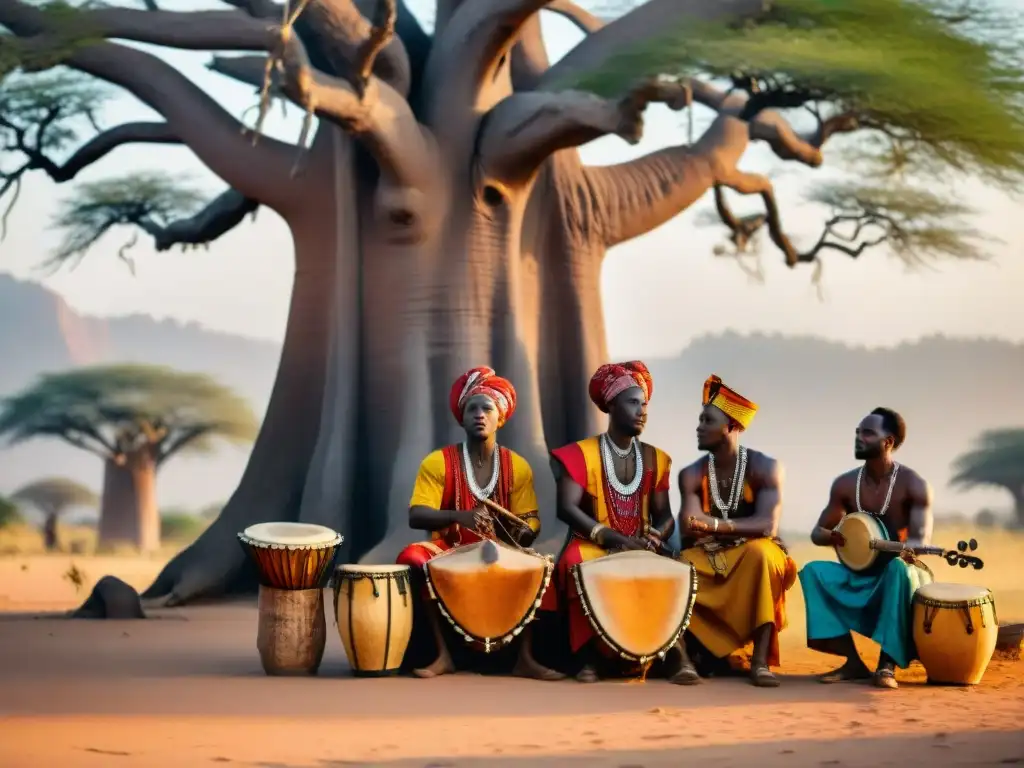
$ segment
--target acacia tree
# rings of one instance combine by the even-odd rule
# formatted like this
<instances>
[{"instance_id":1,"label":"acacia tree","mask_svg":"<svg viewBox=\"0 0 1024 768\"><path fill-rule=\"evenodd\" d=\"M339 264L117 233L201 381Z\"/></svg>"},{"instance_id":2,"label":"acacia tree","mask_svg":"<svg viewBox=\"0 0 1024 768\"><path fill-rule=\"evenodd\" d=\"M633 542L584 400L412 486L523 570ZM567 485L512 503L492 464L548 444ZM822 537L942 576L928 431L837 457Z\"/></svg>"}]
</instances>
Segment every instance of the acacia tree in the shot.
<instances>
[{"instance_id":1,"label":"acacia tree","mask_svg":"<svg viewBox=\"0 0 1024 768\"><path fill-rule=\"evenodd\" d=\"M183 373L159 366L119 365L76 369L69 372L45 375L34 385L0 403L0 434L14 443L37 437L57 437L76 447L97 454L104 462L98 541L101 547L125 542L147 552L159 548L160 524L156 498L156 472L167 460L182 451L201 452L211 449L215 437L242 444L255 438L258 422L247 403L228 389L201 374Z\"/></svg>"},{"instance_id":2,"label":"acacia tree","mask_svg":"<svg viewBox=\"0 0 1024 768\"><path fill-rule=\"evenodd\" d=\"M1024 428L989 430L979 437L974 448L957 458L953 465L954 474L950 485L966 488L981 486L992 486L1004 489L1010 493L1014 506L1016 526L1024 529Z\"/></svg>"},{"instance_id":3,"label":"acacia tree","mask_svg":"<svg viewBox=\"0 0 1024 768\"><path fill-rule=\"evenodd\" d=\"M95 507L99 499L92 490L73 480L62 477L49 477L32 482L16 491L12 496L12 500L20 505L27 505L35 509L43 515L44 519L43 527L45 547L50 551L58 549L57 532L57 523L60 517L70 509L84 506Z\"/></svg>"},{"instance_id":4,"label":"acacia tree","mask_svg":"<svg viewBox=\"0 0 1024 768\"><path fill-rule=\"evenodd\" d=\"M0 495L0 529L19 523L23 520L16 504L5 496Z\"/></svg>"},{"instance_id":5,"label":"acacia tree","mask_svg":"<svg viewBox=\"0 0 1024 768\"><path fill-rule=\"evenodd\" d=\"M648 0L606 24L566 0L438 0L431 36L397 0L301 0L284 8L269 0L226 0L236 10L182 14L158 10L33 8L18 0L0 0L0 22L10 30L16 59L35 71L58 64L125 88L163 116L165 123L115 127L85 145L102 148L156 137L187 144L230 188L201 210L163 208L156 222L120 180L101 190L107 216L91 220L96 228L134 222L155 236L158 247L210 242L263 204L276 210L289 226L295 245L296 273L280 368L264 423L242 483L210 530L169 565L147 594L175 603L231 587L242 570L234 532L259 519L302 519L346 531L346 557L387 559L403 541L405 507L416 464L426 451L457 436L444 403L449 383L467 367L487 362L516 381L520 409L502 439L542 467L544 449L596 431L597 414L584 397L586 379L606 354L599 288L601 262L608 248L657 227L712 190L720 217L741 249L764 227L790 266L814 262L829 249L854 256L885 241L904 257L980 255L962 210L928 188L907 190L847 181L944 168L1008 182L1024 165L1018 65L983 32L992 19L966 4L954 16L935 3L870 0L839 8L826 0ZM259 55L213 57L212 70L261 87L260 116L276 96L298 104L318 125L306 120L297 148L247 130L165 62L110 38L195 50L248 51ZM833 211L815 245L799 250L786 233L771 181L737 166L751 142L764 143L781 160L819 168L826 141L856 134L858 155L838 158L856 173L814 193ZM614 167L584 168L575 147L607 134L638 141L644 108L651 102L707 108L714 119L700 137ZM567 15L590 34L553 66L547 59L536 14L545 7ZM733 212L728 194L757 195L765 210L746 217ZM812 123L806 132L779 110L808 108ZM551 501L550 478L538 471L540 498ZM26 139L17 145L25 158L45 155Z\"/></svg>"}]
</instances>

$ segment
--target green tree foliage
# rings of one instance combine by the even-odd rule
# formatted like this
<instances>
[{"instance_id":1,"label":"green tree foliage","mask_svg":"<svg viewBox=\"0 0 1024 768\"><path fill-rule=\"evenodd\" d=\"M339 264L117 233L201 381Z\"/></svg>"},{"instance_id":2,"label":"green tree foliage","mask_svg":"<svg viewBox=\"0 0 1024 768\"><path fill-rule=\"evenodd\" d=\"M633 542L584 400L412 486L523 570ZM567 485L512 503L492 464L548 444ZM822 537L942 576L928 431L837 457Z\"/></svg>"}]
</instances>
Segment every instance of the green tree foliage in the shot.
<instances>
[{"instance_id":1,"label":"green tree foliage","mask_svg":"<svg viewBox=\"0 0 1024 768\"><path fill-rule=\"evenodd\" d=\"M969 488L980 486L993 486L1008 490L1014 498L1016 516L1019 525L1024 525L1024 428L1009 428L985 432L978 439L974 448L954 460L951 486Z\"/></svg>"},{"instance_id":2,"label":"green tree foliage","mask_svg":"<svg viewBox=\"0 0 1024 768\"><path fill-rule=\"evenodd\" d=\"M62 477L48 477L29 483L18 490L11 496L12 500L21 505L33 507L45 516L54 515L59 516L69 509L76 507L95 507L99 500L95 492L74 480Z\"/></svg>"},{"instance_id":3,"label":"green tree foliage","mask_svg":"<svg viewBox=\"0 0 1024 768\"><path fill-rule=\"evenodd\" d=\"M22 519L16 504L4 496L0 496L0 529L21 523Z\"/></svg>"},{"instance_id":4,"label":"green tree foliage","mask_svg":"<svg viewBox=\"0 0 1024 768\"><path fill-rule=\"evenodd\" d=\"M231 390L202 374L180 372L166 367L139 365L114 365L82 368L66 372L45 375L24 391L0 402L0 433L13 442L44 436L58 437L75 446L122 464L127 455L142 450L149 450L158 465L179 451L201 452L210 449L215 437L242 444L252 442L259 426L257 420L248 404Z\"/></svg>"},{"instance_id":5,"label":"green tree foliage","mask_svg":"<svg viewBox=\"0 0 1024 768\"><path fill-rule=\"evenodd\" d=\"M983 1L947 2L940 0L772 0L761 15L743 20L693 21L610 61L601 68L565 85L612 95L637 78L655 75L712 79L749 96L735 114L749 121L765 111L804 110L823 129L843 127L834 166L851 177L830 179L812 189L810 198L833 211L820 240L798 260L813 261L821 250L832 248L856 257L867 246L889 242L899 256L910 259L943 256L975 258L982 254L980 233L963 223L971 209L939 192L967 174L1014 192L1024 178L1024 51L1020 19ZM731 213L722 198L719 212L733 231L733 242L741 252L757 229L772 225L773 211L728 222ZM874 180L871 185L851 182L849 178Z\"/></svg>"},{"instance_id":6,"label":"green tree foliage","mask_svg":"<svg viewBox=\"0 0 1024 768\"><path fill-rule=\"evenodd\" d=\"M161 540L165 543L173 543L177 545L186 545L195 540L208 526L211 521L199 516L192 514L185 510L173 509L161 511L160 532Z\"/></svg>"},{"instance_id":7,"label":"green tree foliage","mask_svg":"<svg viewBox=\"0 0 1024 768\"><path fill-rule=\"evenodd\" d=\"M65 239L47 262L48 266L58 266L66 261L80 259L91 246L110 229L119 225L134 225L157 237L172 221L194 214L205 202L205 197L184 178L154 173L138 173L129 175L80 184L69 198L63 201L53 223L65 232ZM127 256L127 249L135 243L134 236L119 252L119 257L135 269Z\"/></svg>"}]
</instances>

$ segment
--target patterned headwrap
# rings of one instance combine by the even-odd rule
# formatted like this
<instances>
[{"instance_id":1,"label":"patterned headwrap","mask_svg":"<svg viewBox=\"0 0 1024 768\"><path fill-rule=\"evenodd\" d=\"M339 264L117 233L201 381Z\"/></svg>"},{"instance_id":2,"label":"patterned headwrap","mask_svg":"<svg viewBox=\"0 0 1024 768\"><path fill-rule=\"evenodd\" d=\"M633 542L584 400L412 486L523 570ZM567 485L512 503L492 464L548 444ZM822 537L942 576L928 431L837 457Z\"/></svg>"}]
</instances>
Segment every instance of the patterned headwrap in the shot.
<instances>
[{"instance_id":1,"label":"patterned headwrap","mask_svg":"<svg viewBox=\"0 0 1024 768\"><path fill-rule=\"evenodd\" d=\"M497 375L493 369L481 366L473 368L458 378L452 386L449 401L451 411L457 422L462 423L465 406L469 399L476 395L484 395L491 399L496 405L499 415L498 427L503 426L514 414L516 407L516 392L511 382Z\"/></svg>"},{"instance_id":2,"label":"patterned headwrap","mask_svg":"<svg viewBox=\"0 0 1024 768\"><path fill-rule=\"evenodd\" d=\"M758 405L740 395L722 383L722 379L715 375L711 375L705 382L703 387L702 406L712 405L719 409L744 429L748 428L758 410Z\"/></svg>"},{"instance_id":3,"label":"patterned headwrap","mask_svg":"<svg viewBox=\"0 0 1024 768\"><path fill-rule=\"evenodd\" d=\"M652 376L644 363L639 361L631 361L623 363L613 363L602 365L591 378L588 390L590 398L601 411L607 413L614 398L629 388L638 387L643 390L645 397L649 402L653 394L654 385Z\"/></svg>"}]
</instances>

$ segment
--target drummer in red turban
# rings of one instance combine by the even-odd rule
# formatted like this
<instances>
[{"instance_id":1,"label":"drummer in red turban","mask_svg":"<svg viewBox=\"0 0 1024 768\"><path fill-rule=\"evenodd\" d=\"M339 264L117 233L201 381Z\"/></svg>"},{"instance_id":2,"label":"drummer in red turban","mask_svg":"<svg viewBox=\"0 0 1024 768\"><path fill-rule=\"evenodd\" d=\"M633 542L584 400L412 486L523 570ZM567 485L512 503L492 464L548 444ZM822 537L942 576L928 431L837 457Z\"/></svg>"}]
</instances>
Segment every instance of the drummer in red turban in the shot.
<instances>
[{"instance_id":1,"label":"drummer in red turban","mask_svg":"<svg viewBox=\"0 0 1024 768\"><path fill-rule=\"evenodd\" d=\"M516 391L511 382L497 375L493 369L481 366L470 369L456 379L450 390L449 405L452 414L466 432L464 441L432 452L421 462L409 505L409 521L412 529L430 532L430 541L411 544L400 553L397 563L410 566L414 575L427 574L424 565L441 552L486 539L496 539L516 547L529 547L541 531L532 468L522 456L497 443L497 432L513 416L516 408ZM433 663L413 671L417 677L431 677L456 671L451 652L446 645L436 605L430 604L427 611L437 648L437 656ZM528 625L522 633L515 674L542 679L560 679L561 675L540 665L532 657L530 632ZM511 515L496 514L481 503L486 499L507 510ZM430 603L429 591L423 590Z\"/></svg>"},{"instance_id":2,"label":"drummer in red turban","mask_svg":"<svg viewBox=\"0 0 1024 768\"><path fill-rule=\"evenodd\" d=\"M633 361L603 365L594 373L589 385L589 396L596 406L609 417L607 432L552 450L553 465L558 479L558 517L570 527L569 536L556 567L555 585L545 593L542 610L568 612L571 651L582 655L583 666L576 678L582 682L597 681L595 653L607 653L607 646L596 635L583 609L570 568L574 565L606 555L612 550L658 548L674 527L669 505L671 459L665 452L639 440L647 422L647 407L654 390L652 377L645 363Z\"/></svg>"},{"instance_id":3,"label":"drummer in red turban","mask_svg":"<svg viewBox=\"0 0 1024 768\"><path fill-rule=\"evenodd\" d=\"M703 386L697 431L697 448L706 454L680 472L682 507L680 514L685 548L679 557L693 566L698 575L698 589L689 631L712 656L724 659L753 645L750 667L752 684L763 687L776 687L780 682L769 667L779 665L779 633L786 625L785 594L797 578L796 565L777 536L782 507L782 464L763 453L741 446L739 442L758 410L758 406L712 374ZM698 681L696 671L686 662L688 682Z\"/></svg>"}]
</instances>

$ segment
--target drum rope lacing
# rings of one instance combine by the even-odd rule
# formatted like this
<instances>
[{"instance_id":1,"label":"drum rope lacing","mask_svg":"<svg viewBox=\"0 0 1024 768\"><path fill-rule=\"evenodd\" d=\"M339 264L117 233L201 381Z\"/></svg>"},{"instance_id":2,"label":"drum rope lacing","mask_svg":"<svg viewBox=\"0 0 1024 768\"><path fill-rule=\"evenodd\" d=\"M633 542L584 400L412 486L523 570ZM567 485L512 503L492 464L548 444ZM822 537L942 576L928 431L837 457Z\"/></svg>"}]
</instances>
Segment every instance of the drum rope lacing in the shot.
<instances>
[{"instance_id":1,"label":"drum rope lacing","mask_svg":"<svg viewBox=\"0 0 1024 768\"><path fill-rule=\"evenodd\" d=\"M900 466L899 462L894 462L886 495L883 503L880 509L877 513L868 513L862 508L861 501L861 490L865 469L865 465L861 466L858 472L855 494L855 502L857 511L864 514L874 514L879 517L884 516L889 508L896 480Z\"/></svg>"}]
</instances>

